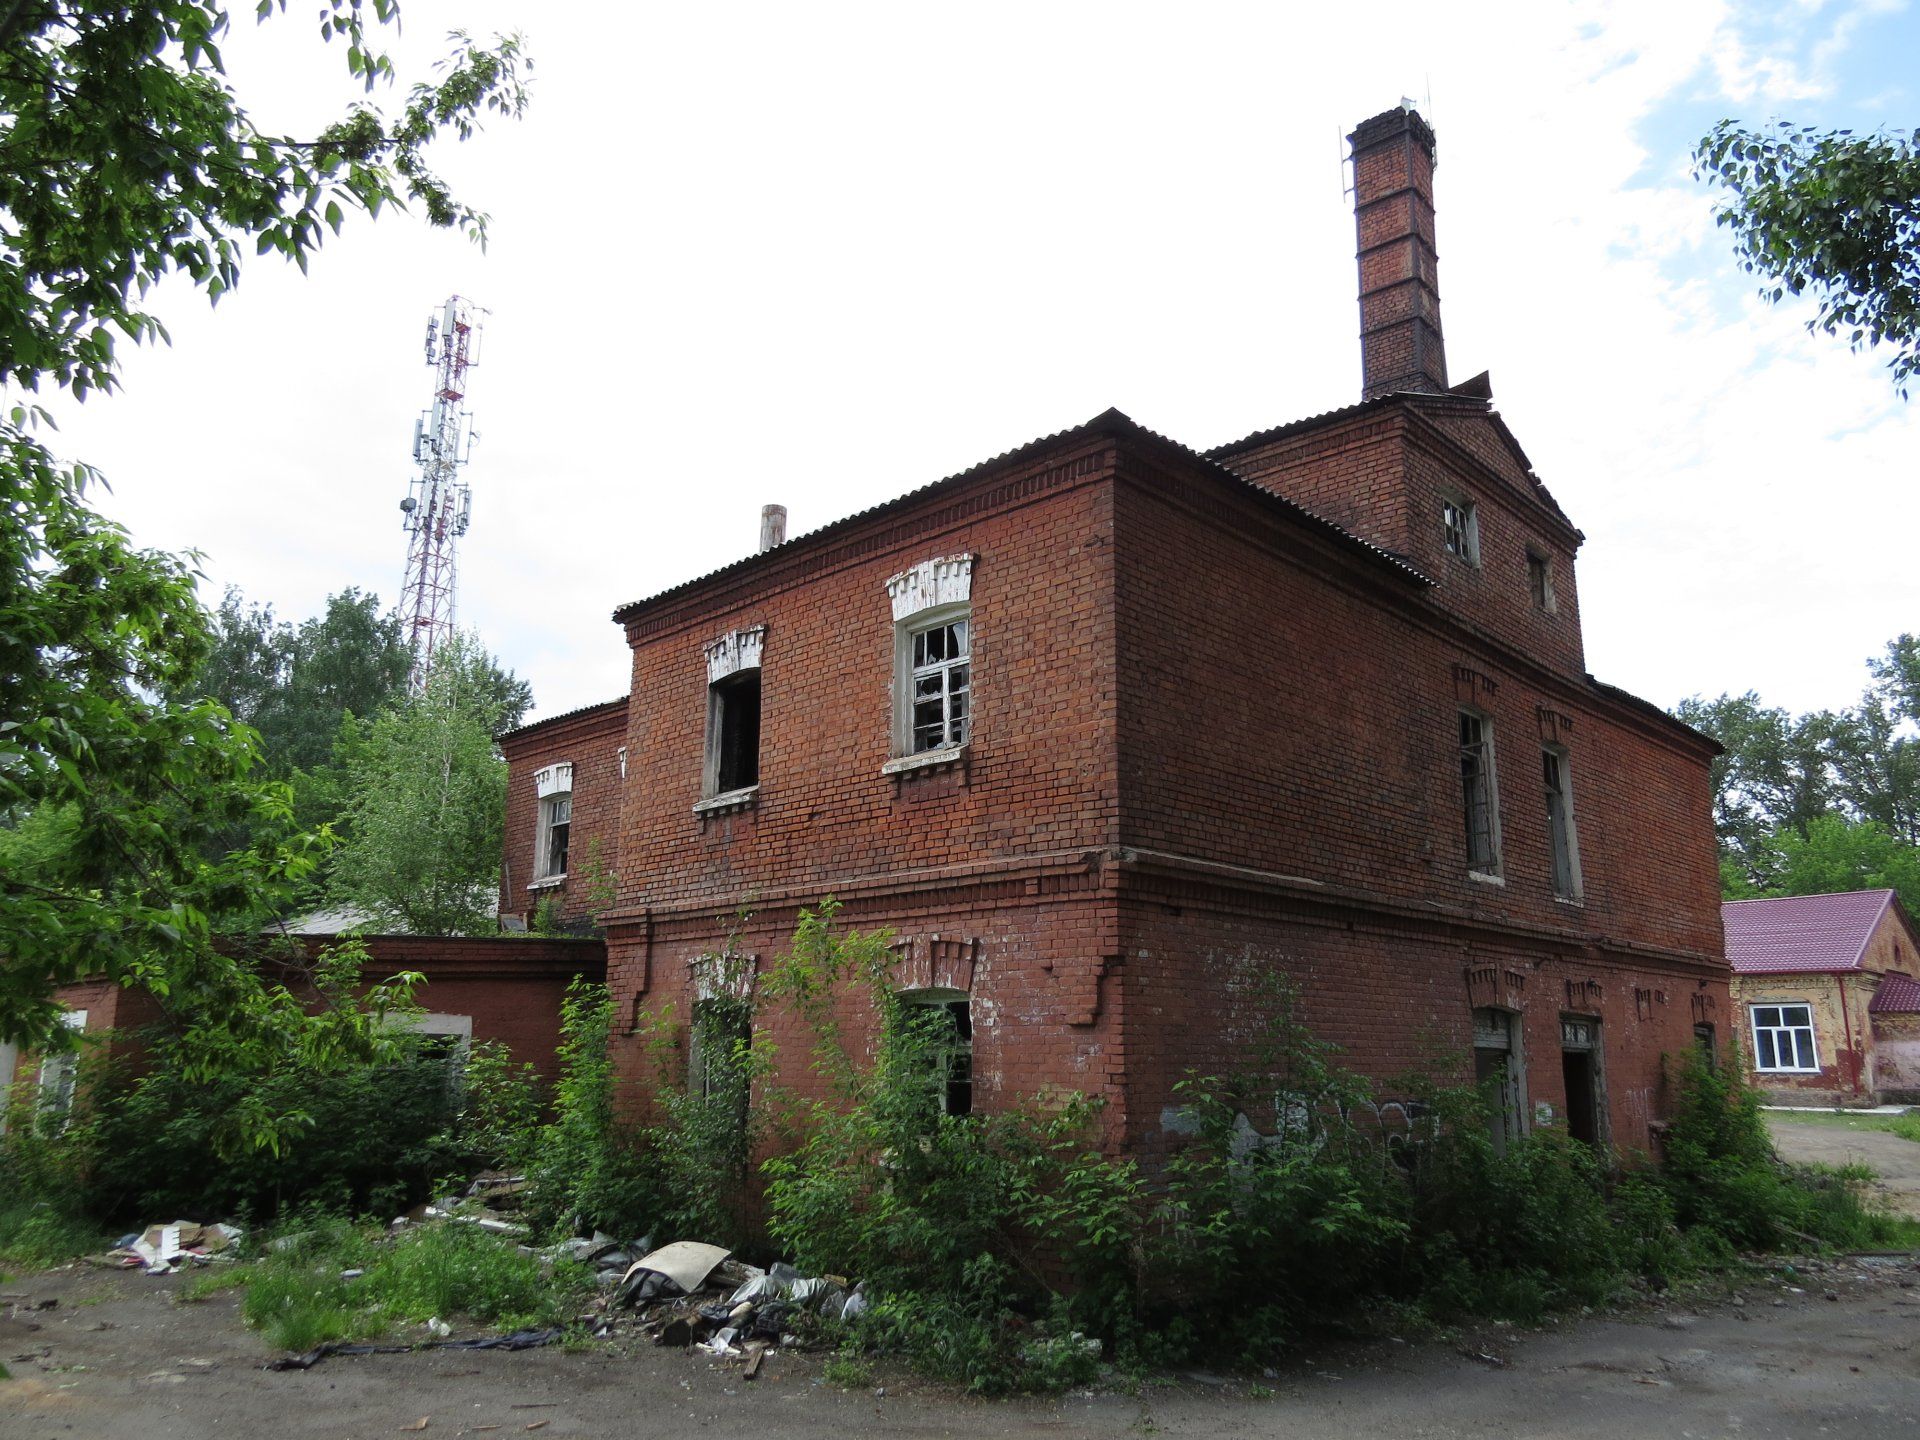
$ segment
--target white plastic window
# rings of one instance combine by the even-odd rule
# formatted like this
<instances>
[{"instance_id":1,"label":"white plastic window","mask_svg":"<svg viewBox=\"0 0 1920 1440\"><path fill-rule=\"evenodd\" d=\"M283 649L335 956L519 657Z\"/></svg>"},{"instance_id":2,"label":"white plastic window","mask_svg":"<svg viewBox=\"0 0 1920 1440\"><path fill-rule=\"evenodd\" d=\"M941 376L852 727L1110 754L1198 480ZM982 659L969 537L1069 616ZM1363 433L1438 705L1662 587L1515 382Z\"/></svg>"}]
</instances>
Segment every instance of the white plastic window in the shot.
<instances>
[{"instance_id":1,"label":"white plastic window","mask_svg":"<svg viewBox=\"0 0 1920 1440\"><path fill-rule=\"evenodd\" d=\"M1810 1073L1820 1070L1810 1004L1787 1004L1752 1005L1751 1010L1756 1067L1758 1071Z\"/></svg>"}]
</instances>

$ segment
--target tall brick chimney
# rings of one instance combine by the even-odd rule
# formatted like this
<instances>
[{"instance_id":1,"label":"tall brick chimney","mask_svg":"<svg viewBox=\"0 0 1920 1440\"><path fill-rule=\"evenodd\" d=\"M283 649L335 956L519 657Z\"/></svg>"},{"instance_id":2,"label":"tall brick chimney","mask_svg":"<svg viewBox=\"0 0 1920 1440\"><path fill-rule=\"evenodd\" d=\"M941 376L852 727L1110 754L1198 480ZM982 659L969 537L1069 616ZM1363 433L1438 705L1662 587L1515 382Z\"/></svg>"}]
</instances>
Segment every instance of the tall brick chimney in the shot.
<instances>
[{"instance_id":1,"label":"tall brick chimney","mask_svg":"<svg viewBox=\"0 0 1920 1440\"><path fill-rule=\"evenodd\" d=\"M1361 122L1349 137L1353 167L1363 371L1363 400L1403 391L1438 393L1448 388L1439 306L1433 194L1436 137L1424 118L1405 105Z\"/></svg>"}]
</instances>

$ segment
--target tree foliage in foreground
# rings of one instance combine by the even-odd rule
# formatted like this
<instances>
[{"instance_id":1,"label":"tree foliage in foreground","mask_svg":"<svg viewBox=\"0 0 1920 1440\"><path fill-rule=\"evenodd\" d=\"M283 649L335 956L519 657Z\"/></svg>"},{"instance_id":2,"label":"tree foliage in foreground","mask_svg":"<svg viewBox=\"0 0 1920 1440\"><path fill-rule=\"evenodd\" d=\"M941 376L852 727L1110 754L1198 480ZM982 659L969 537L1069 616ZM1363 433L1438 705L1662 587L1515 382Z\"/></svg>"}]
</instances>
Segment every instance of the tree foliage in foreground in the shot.
<instances>
[{"instance_id":1,"label":"tree foliage in foreground","mask_svg":"<svg viewBox=\"0 0 1920 1440\"><path fill-rule=\"evenodd\" d=\"M52 997L58 985L92 973L146 986L171 1006L197 995L233 1010L251 982L210 943L216 924L245 928L311 872L317 842L290 833L287 791L259 782L257 737L214 702L174 700L208 652L209 632L185 561L139 548L87 504L93 471L56 458L41 436L50 421L21 404L0 413L0 828L64 824L69 843L20 846L36 863L0 871L0 1034L30 1043L69 1044ZM518 115L526 100L517 38L483 49L463 41L433 84L414 87L398 117L361 102L315 137L276 136L258 131L227 82L219 49L229 12L213 0L160 0L108 7L77 0L0 5L0 375L28 393L53 384L81 397L116 384L116 339L165 338L143 301L156 280L177 272L214 300L237 281L247 248L301 263L352 213L412 204L432 223L483 233L483 218L456 202L425 162L429 142L448 131L465 138L485 113ZM369 89L393 76L390 62L369 45L368 29L397 19L394 0L326 0L322 36L344 41L348 71ZM238 826L257 838L252 848L208 860L211 839Z\"/></svg>"},{"instance_id":2,"label":"tree foliage in foreground","mask_svg":"<svg viewBox=\"0 0 1920 1440\"><path fill-rule=\"evenodd\" d=\"M1763 280L1762 295L1777 303L1787 296L1811 295L1818 309L1808 328L1845 337L1854 350L1888 344L1892 377L1902 396L1920 365L1920 136L1829 131L1784 122L1759 130L1723 120L1695 148L1695 173L1731 194L1716 220L1734 231L1739 264Z\"/></svg>"}]
</instances>

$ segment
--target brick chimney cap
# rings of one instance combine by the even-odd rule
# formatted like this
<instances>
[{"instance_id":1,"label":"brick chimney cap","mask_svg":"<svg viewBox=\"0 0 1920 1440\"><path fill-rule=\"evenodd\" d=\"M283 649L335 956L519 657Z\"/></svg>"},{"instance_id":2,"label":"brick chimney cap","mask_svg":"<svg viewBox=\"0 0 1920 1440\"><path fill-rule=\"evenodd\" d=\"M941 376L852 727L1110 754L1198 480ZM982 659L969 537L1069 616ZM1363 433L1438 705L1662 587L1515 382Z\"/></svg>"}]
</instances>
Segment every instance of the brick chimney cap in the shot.
<instances>
[{"instance_id":1,"label":"brick chimney cap","mask_svg":"<svg viewBox=\"0 0 1920 1440\"><path fill-rule=\"evenodd\" d=\"M1430 159L1436 156L1436 141L1433 129L1416 110L1403 105L1361 121L1347 138L1354 154L1409 133L1426 149Z\"/></svg>"}]
</instances>

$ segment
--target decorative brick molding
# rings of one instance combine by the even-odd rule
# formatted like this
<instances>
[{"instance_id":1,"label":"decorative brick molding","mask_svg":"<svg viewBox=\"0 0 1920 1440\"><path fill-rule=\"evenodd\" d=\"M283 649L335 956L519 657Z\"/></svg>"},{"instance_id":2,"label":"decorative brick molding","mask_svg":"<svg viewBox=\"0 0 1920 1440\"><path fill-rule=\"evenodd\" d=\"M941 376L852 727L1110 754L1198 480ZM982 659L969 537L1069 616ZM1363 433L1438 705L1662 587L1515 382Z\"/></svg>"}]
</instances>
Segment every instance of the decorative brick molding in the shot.
<instances>
[{"instance_id":1,"label":"decorative brick molding","mask_svg":"<svg viewBox=\"0 0 1920 1440\"><path fill-rule=\"evenodd\" d=\"M766 628L760 625L733 631L702 647L706 659L709 685L745 669L760 668Z\"/></svg>"},{"instance_id":2,"label":"decorative brick molding","mask_svg":"<svg viewBox=\"0 0 1920 1440\"><path fill-rule=\"evenodd\" d=\"M971 596L971 572L975 557L971 553L930 559L910 569L890 577L886 583L892 606L892 615L896 623L927 610L943 606L969 603Z\"/></svg>"},{"instance_id":3,"label":"decorative brick molding","mask_svg":"<svg viewBox=\"0 0 1920 1440\"><path fill-rule=\"evenodd\" d=\"M1565 745L1570 739L1574 724L1574 718L1542 704L1535 709L1542 741L1550 744Z\"/></svg>"},{"instance_id":4,"label":"decorative brick molding","mask_svg":"<svg viewBox=\"0 0 1920 1440\"><path fill-rule=\"evenodd\" d=\"M1712 1024L1716 1022L1717 1014L1717 998L1712 991L1701 989L1694 992L1690 997L1690 1009L1693 1024Z\"/></svg>"},{"instance_id":5,"label":"decorative brick molding","mask_svg":"<svg viewBox=\"0 0 1920 1440\"><path fill-rule=\"evenodd\" d=\"M533 778L536 797L541 798L560 793L570 793L573 788L573 765L569 762L555 762L536 771Z\"/></svg>"},{"instance_id":6,"label":"decorative brick molding","mask_svg":"<svg viewBox=\"0 0 1920 1440\"><path fill-rule=\"evenodd\" d=\"M1497 682L1481 672L1465 665L1456 664L1451 667L1455 698L1461 704L1484 710L1491 709L1499 688Z\"/></svg>"},{"instance_id":7,"label":"decorative brick molding","mask_svg":"<svg viewBox=\"0 0 1920 1440\"><path fill-rule=\"evenodd\" d=\"M1491 1008L1518 1012L1523 1010L1527 977L1524 972L1496 964L1468 965L1463 972L1470 1008Z\"/></svg>"},{"instance_id":8,"label":"decorative brick molding","mask_svg":"<svg viewBox=\"0 0 1920 1440\"><path fill-rule=\"evenodd\" d=\"M1656 1007L1663 1007L1669 1003L1669 992L1663 989L1648 987L1636 986L1634 991L1636 1018L1641 1021L1652 1021L1655 1017Z\"/></svg>"},{"instance_id":9,"label":"decorative brick molding","mask_svg":"<svg viewBox=\"0 0 1920 1440\"><path fill-rule=\"evenodd\" d=\"M718 998L749 999L753 993L759 970L759 955L752 953L742 953L728 950L700 955L687 962L696 1001Z\"/></svg>"},{"instance_id":10,"label":"decorative brick molding","mask_svg":"<svg viewBox=\"0 0 1920 1440\"><path fill-rule=\"evenodd\" d=\"M1589 1012L1598 1010L1603 1000L1603 990L1600 982L1590 978L1580 979L1568 979L1565 983L1565 1008L1571 1011Z\"/></svg>"},{"instance_id":11,"label":"decorative brick molding","mask_svg":"<svg viewBox=\"0 0 1920 1440\"><path fill-rule=\"evenodd\" d=\"M896 990L907 991L939 989L966 993L972 990L981 947L979 939L934 935L897 941L892 948L895 958L894 979Z\"/></svg>"}]
</instances>

